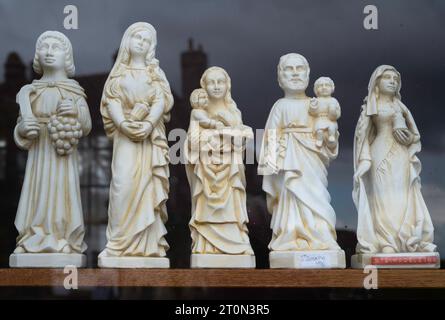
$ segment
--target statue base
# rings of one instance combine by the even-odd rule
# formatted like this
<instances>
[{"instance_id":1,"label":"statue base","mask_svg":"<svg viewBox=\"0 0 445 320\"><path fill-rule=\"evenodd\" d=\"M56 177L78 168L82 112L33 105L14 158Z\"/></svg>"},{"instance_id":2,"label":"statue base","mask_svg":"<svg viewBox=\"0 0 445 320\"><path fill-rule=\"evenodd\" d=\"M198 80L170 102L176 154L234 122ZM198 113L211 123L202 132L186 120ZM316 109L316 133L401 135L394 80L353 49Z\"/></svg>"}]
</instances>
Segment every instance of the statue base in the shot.
<instances>
[{"instance_id":1,"label":"statue base","mask_svg":"<svg viewBox=\"0 0 445 320\"><path fill-rule=\"evenodd\" d=\"M98 266L102 268L170 268L169 258L164 257L133 257L129 256L111 257L100 257L99 255L98 262Z\"/></svg>"},{"instance_id":2,"label":"statue base","mask_svg":"<svg viewBox=\"0 0 445 320\"><path fill-rule=\"evenodd\" d=\"M86 266L86 256L83 254L74 254L52 253L17 253L19 254L12 253L9 258L9 266L12 268L63 268L68 265L73 266L80 268Z\"/></svg>"},{"instance_id":3,"label":"statue base","mask_svg":"<svg viewBox=\"0 0 445 320\"><path fill-rule=\"evenodd\" d=\"M221 254L191 254L191 268L255 268L256 266L255 255L243 255Z\"/></svg>"},{"instance_id":4,"label":"statue base","mask_svg":"<svg viewBox=\"0 0 445 320\"><path fill-rule=\"evenodd\" d=\"M270 268L278 268L301 269L330 269L337 268L344 269L346 266L344 250L318 250L316 251L271 251L269 255Z\"/></svg>"},{"instance_id":5,"label":"statue base","mask_svg":"<svg viewBox=\"0 0 445 320\"><path fill-rule=\"evenodd\" d=\"M427 252L423 253L397 253L385 254L381 253L377 254L357 254L352 256L351 261L351 268L363 268L367 266L373 266L377 268L406 268L410 269L417 268L433 268L435 269L440 268L440 256L438 252L432 252L430 253Z\"/></svg>"}]
</instances>

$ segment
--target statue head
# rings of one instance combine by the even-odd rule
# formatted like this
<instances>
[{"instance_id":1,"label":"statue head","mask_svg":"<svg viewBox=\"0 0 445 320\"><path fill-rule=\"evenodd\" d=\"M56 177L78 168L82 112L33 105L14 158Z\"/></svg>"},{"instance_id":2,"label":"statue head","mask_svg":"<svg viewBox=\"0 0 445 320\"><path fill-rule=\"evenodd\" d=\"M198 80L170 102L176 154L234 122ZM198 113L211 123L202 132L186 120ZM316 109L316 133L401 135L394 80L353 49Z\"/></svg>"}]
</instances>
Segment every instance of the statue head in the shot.
<instances>
[{"instance_id":1,"label":"statue head","mask_svg":"<svg viewBox=\"0 0 445 320\"><path fill-rule=\"evenodd\" d=\"M395 67L388 65L381 65L376 68L372 74L368 86L368 94L365 99L366 109L367 115L372 115L377 114L377 102L381 95L388 95L396 99L401 100L400 89L401 91L401 76Z\"/></svg>"},{"instance_id":2,"label":"statue head","mask_svg":"<svg viewBox=\"0 0 445 320\"><path fill-rule=\"evenodd\" d=\"M200 81L201 87L206 91L208 96L210 100L217 100L224 99L227 105L228 104L232 103L231 92L231 80L227 72L223 68L219 67L209 67L203 74Z\"/></svg>"},{"instance_id":3,"label":"statue head","mask_svg":"<svg viewBox=\"0 0 445 320\"><path fill-rule=\"evenodd\" d=\"M33 64L34 71L38 74L43 74L47 70L57 70L64 69L67 76L70 77L74 76L75 70L72 46L70 40L63 34L57 31L46 31L38 37L36 44L36 49Z\"/></svg>"},{"instance_id":4,"label":"statue head","mask_svg":"<svg viewBox=\"0 0 445 320\"><path fill-rule=\"evenodd\" d=\"M331 96L335 89L335 87L334 83L332 79L328 77L320 77L315 81L314 86L314 92L317 97L327 97Z\"/></svg>"},{"instance_id":5,"label":"statue head","mask_svg":"<svg viewBox=\"0 0 445 320\"><path fill-rule=\"evenodd\" d=\"M151 24L144 22L138 22L129 26L125 32L122 39L116 60L115 65L122 64L129 65L132 57L139 56L143 57L147 66L152 65L157 66L159 62L155 58L155 53L157 42L156 31Z\"/></svg>"},{"instance_id":6,"label":"statue head","mask_svg":"<svg viewBox=\"0 0 445 320\"><path fill-rule=\"evenodd\" d=\"M400 100L401 78L400 74L395 67L388 65L381 65L375 69L371 77L368 87L369 92L368 95L372 93L378 97L379 95L384 94L392 96L397 96Z\"/></svg>"},{"instance_id":7,"label":"statue head","mask_svg":"<svg viewBox=\"0 0 445 320\"><path fill-rule=\"evenodd\" d=\"M207 94L208 102L207 106L210 107L214 101L222 100L225 106L230 113L236 118L238 123L242 123L241 114L235 102L232 98L231 93L231 79L226 70L220 67L215 66L207 69L203 74L200 80L201 88L205 90Z\"/></svg>"},{"instance_id":8,"label":"statue head","mask_svg":"<svg viewBox=\"0 0 445 320\"><path fill-rule=\"evenodd\" d=\"M206 108L208 104L208 98L206 90L205 91L203 88L194 89L190 96L190 103L193 109L206 109Z\"/></svg>"},{"instance_id":9,"label":"statue head","mask_svg":"<svg viewBox=\"0 0 445 320\"><path fill-rule=\"evenodd\" d=\"M307 87L309 82L309 78L310 70L309 65L305 57L299 54L294 53L290 53L281 57L277 69L278 76L278 80L280 87L285 91L283 92L291 94L294 93L301 93L305 91Z\"/></svg>"}]
</instances>

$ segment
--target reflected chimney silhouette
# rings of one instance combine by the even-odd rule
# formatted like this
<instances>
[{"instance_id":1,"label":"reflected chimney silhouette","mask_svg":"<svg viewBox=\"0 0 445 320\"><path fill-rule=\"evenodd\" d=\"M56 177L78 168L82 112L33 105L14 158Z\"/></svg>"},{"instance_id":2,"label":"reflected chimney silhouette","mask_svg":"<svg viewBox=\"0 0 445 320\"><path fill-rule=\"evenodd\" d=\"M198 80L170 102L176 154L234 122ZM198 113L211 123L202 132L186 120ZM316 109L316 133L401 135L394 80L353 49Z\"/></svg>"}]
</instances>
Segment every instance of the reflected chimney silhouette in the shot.
<instances>
[{"instance_id":1,"label":"reflected chimney silhouette","mask_svg":"<svg viewBox=\"0 0 445 320\"><path fill-rule=\"evenodd\" d=\"M188 50L181 53L181 59L182 81L182 97L188 101L188 98L193 90L199 87L199 83L201 76L207 67L207 56L204 52L202 47L203 46L199 44L197 49L194 48L194 43L192 38L189 38L188 43Z\"/></svg>"},{"instance_id":2,"label":"reflected chimney silhouette","mask_svg":"<svg viewBox=\"0 0 445 320\"><path fill-rule=\"evenodd\" d=\"M4 77L5 80L3 89L5 93L9 96L15 96L21 87L27 83L26 72L26 67L19 55L15 52L11 52L8 56L4 65L5 72Z\"/></svg>"},{"instance_id":3,"label":"reflected chimney silhouette","mask_svg":"<svg viewBox=\"0 0 445 320\"><path fill-rule=\"evenodd\" d=\"M33 60L32 60L29 65L30 67L30 80L32 81L39 78L41 76L35 72L33 66Z\"/></svg>"}]
</instances>

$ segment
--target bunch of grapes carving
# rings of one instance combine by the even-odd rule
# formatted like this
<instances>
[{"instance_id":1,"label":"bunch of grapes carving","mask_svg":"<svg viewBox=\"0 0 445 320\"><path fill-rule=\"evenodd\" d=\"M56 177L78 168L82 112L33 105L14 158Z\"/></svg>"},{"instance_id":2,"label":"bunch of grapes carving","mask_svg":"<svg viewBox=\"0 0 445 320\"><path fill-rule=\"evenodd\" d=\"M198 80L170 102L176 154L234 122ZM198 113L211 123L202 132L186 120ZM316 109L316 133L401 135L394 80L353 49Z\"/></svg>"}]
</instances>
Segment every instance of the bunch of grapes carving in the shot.
<instances>
[{"instance_id":1,"label":"bunch of grapes carving","mask_svg":"<svg viewBox=\"0 0 445 320\"><path fill-rule=\"evenodd\" d=\"M58 155L62 156L71 154L82 136L82 132L81 125L77 119L72 117L60 116L53 114L50 118L48 125L48 131L49 131L53 146L54 146Z\"/></svg>"}]
</instances>

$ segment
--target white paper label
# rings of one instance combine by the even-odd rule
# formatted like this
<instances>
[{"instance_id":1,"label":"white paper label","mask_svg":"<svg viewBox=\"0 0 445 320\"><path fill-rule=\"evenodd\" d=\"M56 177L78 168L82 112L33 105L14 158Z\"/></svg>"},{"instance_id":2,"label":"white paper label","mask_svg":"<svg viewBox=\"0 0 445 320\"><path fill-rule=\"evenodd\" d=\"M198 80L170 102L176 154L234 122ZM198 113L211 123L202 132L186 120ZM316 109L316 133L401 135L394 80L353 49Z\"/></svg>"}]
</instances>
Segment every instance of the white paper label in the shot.
<instances>
[{"instance_id":1,"label":"white paper label","mask_svg":"<svg viewBox=\"0 0 445 320\"><path fill-rule=\"evenodd\" d=\"M326 268L330 267L331 264L329 255L321 254L302 254L300 258L300 264L302 268Z\"/></svg>"}]
</instances>

